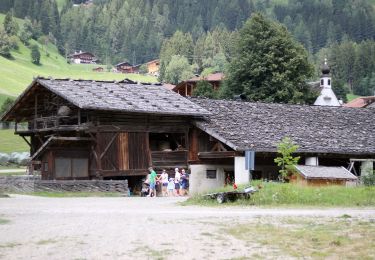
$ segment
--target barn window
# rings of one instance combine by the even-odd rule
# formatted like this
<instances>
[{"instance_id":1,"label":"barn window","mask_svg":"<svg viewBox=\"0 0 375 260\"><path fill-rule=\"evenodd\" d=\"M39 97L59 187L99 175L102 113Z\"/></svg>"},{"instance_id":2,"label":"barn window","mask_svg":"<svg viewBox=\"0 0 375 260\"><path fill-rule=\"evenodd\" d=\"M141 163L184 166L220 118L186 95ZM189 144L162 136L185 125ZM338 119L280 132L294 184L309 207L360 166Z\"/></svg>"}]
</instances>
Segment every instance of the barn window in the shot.
<instances>
[{"instance_id":1,"label":"barn window","mask_svg":"<svg viewBox=\"0 0 375 260\"><path fill-rule=\"evenodd\" d=\"M57 157L55 160L55 177L58 178L83 178L88 177L88 159L84 158L73 158Z\"/></svg>"},{"instance_id":2,"label":"barn window","mask_svg":"<svg viewBox=\"0 0 375 260\"><path fill-rule=\"evenodd\" d=\"M324 84L324 79L321 79L321 86L325 85Z\"/></svg>"},{"instance_id":3,"label":"barn window","mask_svg":"<svg viewBox=\"0 0 375 260\"><path fill-rule=\"evenodd\" d=\"M216 179L217 177L217 171L215 170L206 170L206 178L209 179Z\"/></svg>"},{"instance_id":4,"label":"barn window","mask_svg":"<svg viewBox=\"0 0 375 260\"><path fill-rule=\"evenodd\" d=\"M328 79L328 85L331 85L331 81L332 80Z\"/></svg>"}]
</instances>

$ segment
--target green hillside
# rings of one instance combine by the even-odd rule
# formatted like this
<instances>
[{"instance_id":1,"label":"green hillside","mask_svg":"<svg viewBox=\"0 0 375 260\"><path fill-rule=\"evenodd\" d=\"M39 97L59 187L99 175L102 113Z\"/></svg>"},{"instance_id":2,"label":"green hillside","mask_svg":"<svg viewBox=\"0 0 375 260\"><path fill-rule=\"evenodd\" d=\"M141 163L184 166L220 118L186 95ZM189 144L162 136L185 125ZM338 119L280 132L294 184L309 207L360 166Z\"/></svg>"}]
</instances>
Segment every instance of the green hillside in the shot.
<instances>
[{"instance_id":1,"label":"green hillside","mask_svg":"<svg viewBox=\"0 0 375 260\"><path fill-rule=\"evenodd\" d=\"M104 72L93 72L92 68L100 66L106 69L106 65L92 65L70 64L67 63L64 57L59 54L56 47L51 43L45 46L33 40L29 43L39 45L41 53L41 65L36 65L31 62L30 54L31 50L20 42L19 43L19 49L12 52L13 59L7 59L0 56L0 96L16 96L21 93L36 76L50 76L56 78L91 79L96 80L120 80L126 78L137 81L148 82L155 82L158 80L154 77L135 74L127 74ZM0 15L0 23L4 19L4 15Z\"/></svg>"}]
</instances>

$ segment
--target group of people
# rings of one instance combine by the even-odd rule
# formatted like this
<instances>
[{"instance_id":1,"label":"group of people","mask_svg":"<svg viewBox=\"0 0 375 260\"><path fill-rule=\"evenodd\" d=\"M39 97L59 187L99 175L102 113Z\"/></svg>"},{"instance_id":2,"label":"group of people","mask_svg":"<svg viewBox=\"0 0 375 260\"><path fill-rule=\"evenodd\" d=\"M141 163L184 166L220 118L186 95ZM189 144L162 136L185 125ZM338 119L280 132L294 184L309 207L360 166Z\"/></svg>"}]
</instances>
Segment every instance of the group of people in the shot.
<instances>
[{"instance_id":1,"label":"group of people","mask_svg":"<svg viewBox=\"0 0 375 260\"><path fill-rule=\"evenodd\" d=\"M174 178L170 177L165 169L158 175L152 167L149 168L150 173L148 178L146 181L149 185L149 192L148 197L156 197L157 192L157 188L160 183L161 187L161 192L162 196L184 196L188 194L189 182L189 174L183 169L181 169L181 173L178 168L175 167Z\"/></svg>"}]
</instances>

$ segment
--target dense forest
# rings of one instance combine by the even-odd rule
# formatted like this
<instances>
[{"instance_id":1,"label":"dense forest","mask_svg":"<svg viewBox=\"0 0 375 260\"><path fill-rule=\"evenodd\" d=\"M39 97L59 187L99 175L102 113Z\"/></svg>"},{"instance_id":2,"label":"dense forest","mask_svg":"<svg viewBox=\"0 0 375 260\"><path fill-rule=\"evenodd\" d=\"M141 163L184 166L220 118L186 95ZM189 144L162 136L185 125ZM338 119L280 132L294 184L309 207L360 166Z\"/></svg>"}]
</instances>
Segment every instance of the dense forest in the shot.
<instances>
[{"instance_id":1,"label":"dense forest","mask_svg":"<svg viewBox=\"0 0 375 260\"><path fill-rule=\"evenodd\" d=\"M258 12L285 25L295 38L309 51L311 60L317 65L327 56L333 67L334 78L357 94L372 94L373 89L369 87L375 80L375 43L375 9L369 0L291 0L285 1L269 0L265 1L257 0L208 0L204 1L192 0L171 1L167 0L92 0L93 4L85 5L84 1L58 0L59 4L54 0L37 0L33 1L13 0L1 0L0 5L0 12L6 13L12 9L14 16L21 18L28 17L33 25L55 42L63 55L77 50L93 51L104 63L113 64L126 60L134 64L142 63L155 58L161 58L163 67L161 79L168 79L167 68L173 56L180 56L173 59L179 59L177 63L187 62L191 66L191 74L224 69L225 65L232 57L231 47L236 40L237 32L253 12Z\"/></svg>"}]
</instances>

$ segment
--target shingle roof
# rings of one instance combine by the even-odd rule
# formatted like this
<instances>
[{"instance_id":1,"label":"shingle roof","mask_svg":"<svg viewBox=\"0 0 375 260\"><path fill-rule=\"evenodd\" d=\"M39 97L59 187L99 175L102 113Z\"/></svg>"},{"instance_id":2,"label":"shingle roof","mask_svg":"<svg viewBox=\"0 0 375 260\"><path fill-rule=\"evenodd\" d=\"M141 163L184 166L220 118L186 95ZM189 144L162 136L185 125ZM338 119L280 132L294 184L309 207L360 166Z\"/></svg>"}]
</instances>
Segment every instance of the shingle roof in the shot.
<instances>
[{"instance_id":1,"label":"shingle roof","mask_svg":"<svg viewBox=\"0 0 375 260\"><path fill-rule=\"evenodd\" d=\"M205 77L200 77L202 76L196 77L191 78L185 81L189 82L197 82L202 80L209 81L219 81L223 80L224 76L224 74L220 72L216 73L214 73L210 74Z\"/></svg>"},{"instance_id":2,"label":"shingle roof","mask_svg":"<svg viewBox=\"0 0 375 260\"><path fill-rule=\"evenodd\" d=\"M357 177L343 167L336 167L314 166L309 166L297 165L296 168L306 179L330 179L353 180L357 180Z\"/></svg>"},{"instance_id":3,"label":"shingle roof","mask_svg":"<svg viewBox=\"0 0 375 260\"><path fill-rule=\"evenodd\" d=\"M206 110L175 93L166 89L162 85L134 84L130 84L126 82L106 82L82 80L83 81L63 80L38 79L39 83L82 109L103 110L108 110L128 112L136 112L158 114L166 114L187 115L200 116L209 114Z\"/></svg>"},{"instance_id":4,"label":"shingle roof","mask_svg":"<svg viewBox=\"0 0 375 260\"><path fill-rule=\"evenodd\" d=\"M9 114L18 112L14 110L17 103L28 98L28 93L32 88L36 87L38 83L47 89L82 109L93 110L102 110L113 111L167 115L196 116L198 117L211 114L206 110L174 92L167 89L161 85L143 84L135 84L134 82L125 80L120 82L106 81L70 80L37 78L20 96L16 101L14 106L12 107L3 115L2 120L9 120Z\"/></svg>"},{"instance_id":5,"label":"shingle roof","mask_svg":"<svg viewBox=\"0 0 375 260\"><path fill-rule=\"evenodd\" d=\"M367 97L359 97L351 101L346 104L344 104L344 106L349 107L353 107L361 108L366 107L370 105L375 102L375 96L369 96Z\"/></svg>"},{"instance_id":6,"label":"shingle roof","mask_svg":"<svg viewBox=\"0 0 375 260\"><path fill-rule=\"evenodd\" d=\"M217 100L190 98L190 100L208 110L212 115L205 121L195 121L196 126L238 151L242 151L250 149L261 152L276 152L277 144L285 137L290 137L299 147L298 152L311 153L363 154L375 154L375 114L373 109L360 109L340 107L332 107L297 105L264 103L254 103L237 101Z\"/></svg>"}]
</instances>

